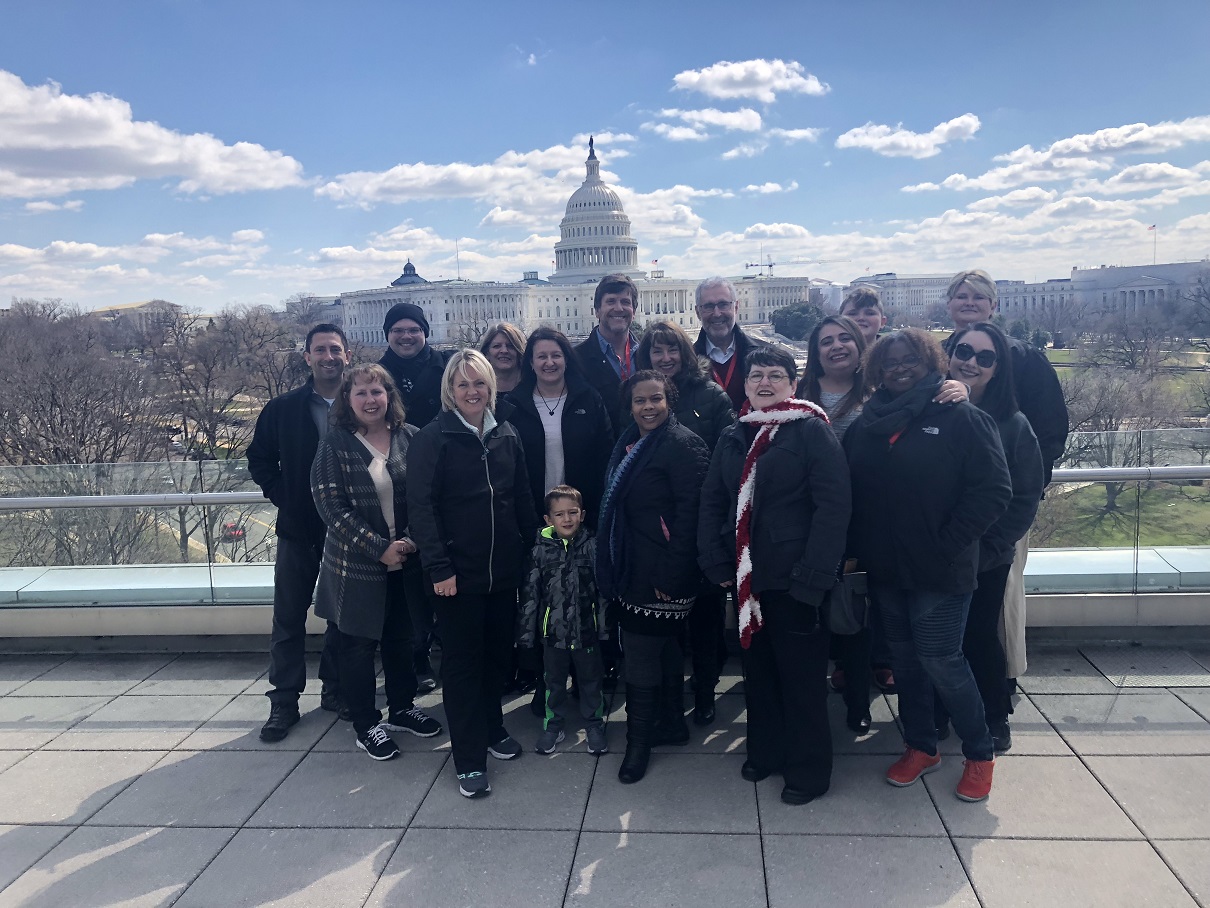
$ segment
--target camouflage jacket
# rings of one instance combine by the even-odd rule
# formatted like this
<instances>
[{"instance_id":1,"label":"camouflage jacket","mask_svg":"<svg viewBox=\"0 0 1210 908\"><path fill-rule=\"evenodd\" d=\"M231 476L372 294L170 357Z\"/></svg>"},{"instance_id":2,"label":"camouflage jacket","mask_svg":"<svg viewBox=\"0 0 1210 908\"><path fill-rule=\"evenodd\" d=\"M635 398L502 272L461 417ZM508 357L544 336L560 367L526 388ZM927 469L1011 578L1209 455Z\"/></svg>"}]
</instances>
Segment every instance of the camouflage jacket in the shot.
<instances>
[{"instance_id":1,"label":"camouflage jacket","mask_svg":"<svg viewBox=\"0 0 1210 908\"><path fill-rule=\"evenodd\" d=\"M519 646L551 645L562 649L591 648L607 636L605 603L599 599L595 577L595 539L584 528L568 542L564 542L550 526L541 532L532 552L530 570L522 589L517 636Z\"/></svg>"}]
</instances>

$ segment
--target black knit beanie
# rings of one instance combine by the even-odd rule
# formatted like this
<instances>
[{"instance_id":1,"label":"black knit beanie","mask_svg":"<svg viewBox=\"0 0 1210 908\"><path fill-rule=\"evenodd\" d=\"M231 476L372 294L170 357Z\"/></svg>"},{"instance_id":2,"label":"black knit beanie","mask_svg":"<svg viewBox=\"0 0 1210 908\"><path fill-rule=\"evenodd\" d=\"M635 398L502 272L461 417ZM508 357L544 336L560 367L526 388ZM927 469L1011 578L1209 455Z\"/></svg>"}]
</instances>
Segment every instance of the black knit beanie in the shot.
<instances>
[{"instance_id":1,"label":"black knit beanie","mask_svg":"<svg viewBox=\"0 0 1210 908\"><path fill-rule=\"evenodd\" d=\"M430 325L421 308L413 303L398 303L390 308L386 315L383 326L384 335L388 336L391 328L395 323L403 319L409 319L415 321L422 329L426 338L430 336Z\"/></svg>"}]
</instances>

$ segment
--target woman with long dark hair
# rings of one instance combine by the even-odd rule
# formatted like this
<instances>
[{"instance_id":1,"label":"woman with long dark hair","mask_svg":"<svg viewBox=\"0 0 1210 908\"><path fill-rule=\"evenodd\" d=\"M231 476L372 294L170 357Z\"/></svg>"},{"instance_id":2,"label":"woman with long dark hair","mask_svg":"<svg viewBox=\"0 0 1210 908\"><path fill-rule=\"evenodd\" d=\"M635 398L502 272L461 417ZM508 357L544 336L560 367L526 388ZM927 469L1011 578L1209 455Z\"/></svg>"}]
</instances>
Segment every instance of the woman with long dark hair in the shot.
<instances>
[{"instance_id":1,"label":"woman with long dark hair","mask_svg":"<svg viewBox=\"0 0 1210 908\"><path fill-rule=\"evenodd\" d=\"M905 787L939 766L932 692L939 694L962 741L966 762L956 796L969 802L985 799L991 790L994 752L979 691L962 651L962 634L978 572L980 539L1008 507L1013 490L995 421L969 402L943 406L934 402L949 365L939 345L927 332L909 327L881 337L866 356L865 373L878 388L844 438L854 493L849 552L868 575L872 596L878 601L885 633L892 655L899 707L907 747L904 754L887 772L888 783Z\"/></svg>"},{"instance_id":2,"label":"woman with long dark hair","mask_svg":"<svg viewBox=\"0 0 1210 908\"><path fill-rule=\"evenodd\" d=\"M678 391L674 413L679 423L701 437L712 452L721 434L734 422L735 416L729 395L711 377L708 368L694 351L692 341L683 329L671 321L657 321L647 326L635 357L638 369L654 369L671 378ZM714 584L703 583L688 619L688 629L694 676L694 723L703 726L711 724L715 717L715 692L727 653L725 638L725 592ZM676 674L665 678L663 685L683 691L683 675L679 667ZM657 739L664 736L660 732L680 732L678 726L657 729Z\"/></svg>"},{"instance_id":3,"label":"woman with long dark hair","mask_svg":"<svg viewBox=\"0 0 1210 908\"><path fill-rule=\"evenodd\" d=\"M596 575L601 596L617 601L626 676L627 749L618 774L622 783L635 783L646 774L658 713L666 728L677 729L676 737L687 739L680 688L660 696L664 677L682 672L682 656L678 639L701 583L696 554L699 498L710 455L702 438L680 425L673 414L677 399L676 385L665 374L652 370L640 370L622 385L622 398L634 420L615 445L610 457L598 531Z\"/></svg>"},{"instance_id":4,"label":"woman with long dark hair","mask_svg":"<svg viewBox=\"0 0 1210 908\"><path fill-rule=\"evenodd\" d=\"M996 421L1012 484L1012 499L1007 510L984 534L980 542L978 584L971 601L963 639L963 650L982 695L985 713L996 753L1011 748L1010 697L1004 682L1006 667L1005 651L999 635L1005 590L1017 543L1029 530L1037 511L1045 481L1040 447L1028 420L1019 410L1014 389L1013 366L1009 344L1003 332L991 322L978 322L956 332L950 343L949 375L970 387L970 401ZM937 724L939 732L945 728L943 715L939 713Z\"/></svg>"}]
</instances>

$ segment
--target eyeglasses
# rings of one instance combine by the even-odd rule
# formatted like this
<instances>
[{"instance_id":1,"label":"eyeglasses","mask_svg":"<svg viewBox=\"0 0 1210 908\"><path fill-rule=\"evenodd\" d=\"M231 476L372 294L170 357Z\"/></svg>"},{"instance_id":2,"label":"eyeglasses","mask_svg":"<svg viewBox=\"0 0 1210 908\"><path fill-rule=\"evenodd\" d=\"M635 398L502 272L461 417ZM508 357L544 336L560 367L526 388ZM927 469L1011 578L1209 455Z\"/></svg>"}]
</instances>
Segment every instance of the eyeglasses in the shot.
<instances>
[{"instance_id":1,"label":"eyeglasses","mask_svg":"<svg viewBox=\"0 0 1210 908\"><path fill-rule=\"evenodd\" d=\"M758 385L767 380L771 385L778 385L789 381L789 375L781 371L766 372L751 372L747 377L747 382L754 385Z\"/></svg>"},{"instance_id":2,"label":"eyeglasses","mask_svg":"<svg viewBox=\"0 0 1210 908\"><path fill-rule=\"evenodd\" d=\"M884 360L882 367L885 372L895 371L901 368L906 369L911 369L921 365L922 359L914 353L897 360Z\"/></svg>"},{"instance_id":3,"label":"eyeglasses","mask_svg":"<svg viewBox=\"0 0 1210 908\"><path fill-rule=\"evenodd\" d=\"M697 308L703 313L713 313L714 311L725 312L731 310L735 304L734 301L726 300L712 303L700 303Z\"/></svg>"},{"instance_id":4,"label":"eyeglasses","mask_svg":"<svg viewBox=\"0 0 1210 908\"><path fill-rule=\"evenodd\" d=\"M982 368L990 368L997 363L997 353L993 350L983 350L976 352L969 343L958 343L953 352L953 356L957 359L964 362L974 359L977 365Z\"/></svg>"},{"instance_id":5,"label":"eyeglasses","mask_svg":"<svg viewBox=\"0 0 1210 908\"><path fill-rule=\"evenodd\" d=\"M392 328L389 333L392 336L419 336L423 334L423 329L418 327L414 328Z\"/></svg>"}]
</instances>

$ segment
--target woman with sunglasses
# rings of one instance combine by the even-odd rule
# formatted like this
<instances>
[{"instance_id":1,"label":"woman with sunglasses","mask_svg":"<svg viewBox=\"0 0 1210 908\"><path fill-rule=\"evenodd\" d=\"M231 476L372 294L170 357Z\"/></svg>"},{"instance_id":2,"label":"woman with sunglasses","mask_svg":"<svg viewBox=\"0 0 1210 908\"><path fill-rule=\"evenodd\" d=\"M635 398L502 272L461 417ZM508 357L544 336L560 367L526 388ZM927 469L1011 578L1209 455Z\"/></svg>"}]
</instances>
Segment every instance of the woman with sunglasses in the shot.
<instances>
[{"instance_id":1,"label":"woman with sunglasses","mask_svg":"<svg viewBox=\"0 0 1210 908\"><path fill-rule=\"evenodd\" d=\"M1005 686L1005 649L998 636L1005 589L1017 541L1026 534L1036 514L1045 480L1039 445L1027 418L1020 412L1014 392L1013 369L1007 338L995 325L981 321L957 332L952 340L949 375L970 387L971 402L995 419L1012 482L1012 499L1008 508L980 539L978 584L971 601L963 641L963 650L982 696L986 718L996 752L1005 752L1011 747L1009 696ZM945 714L939 710L936 719L939 735L948 732Z\"/></svg>"},{"instance_id":2,"label":"woman with sunglasses","mask_svg":"<svg viewBox=\"0 0 1210 908\"><path fill-rule=\"evenodd\" d=\"M1007 508L1012 497L1011 480L994 420L969 402L942 406L934 401L949 366L938 343L925 331L908 327L880 338L866 357L865 373L878 387L843 440L853 481L853 517L850 528L850 552L868 574L871 594L879 603L883 627L891 652L907 750L887 772L888 783L905 787L939 766L933 697L934 690L947 708L963 746L966 763L955 794L965 801L985 800L991 790L994 750L978 688L962 651L962 634L978 571L980 539Z\"/></svg>"}]
</instances>

